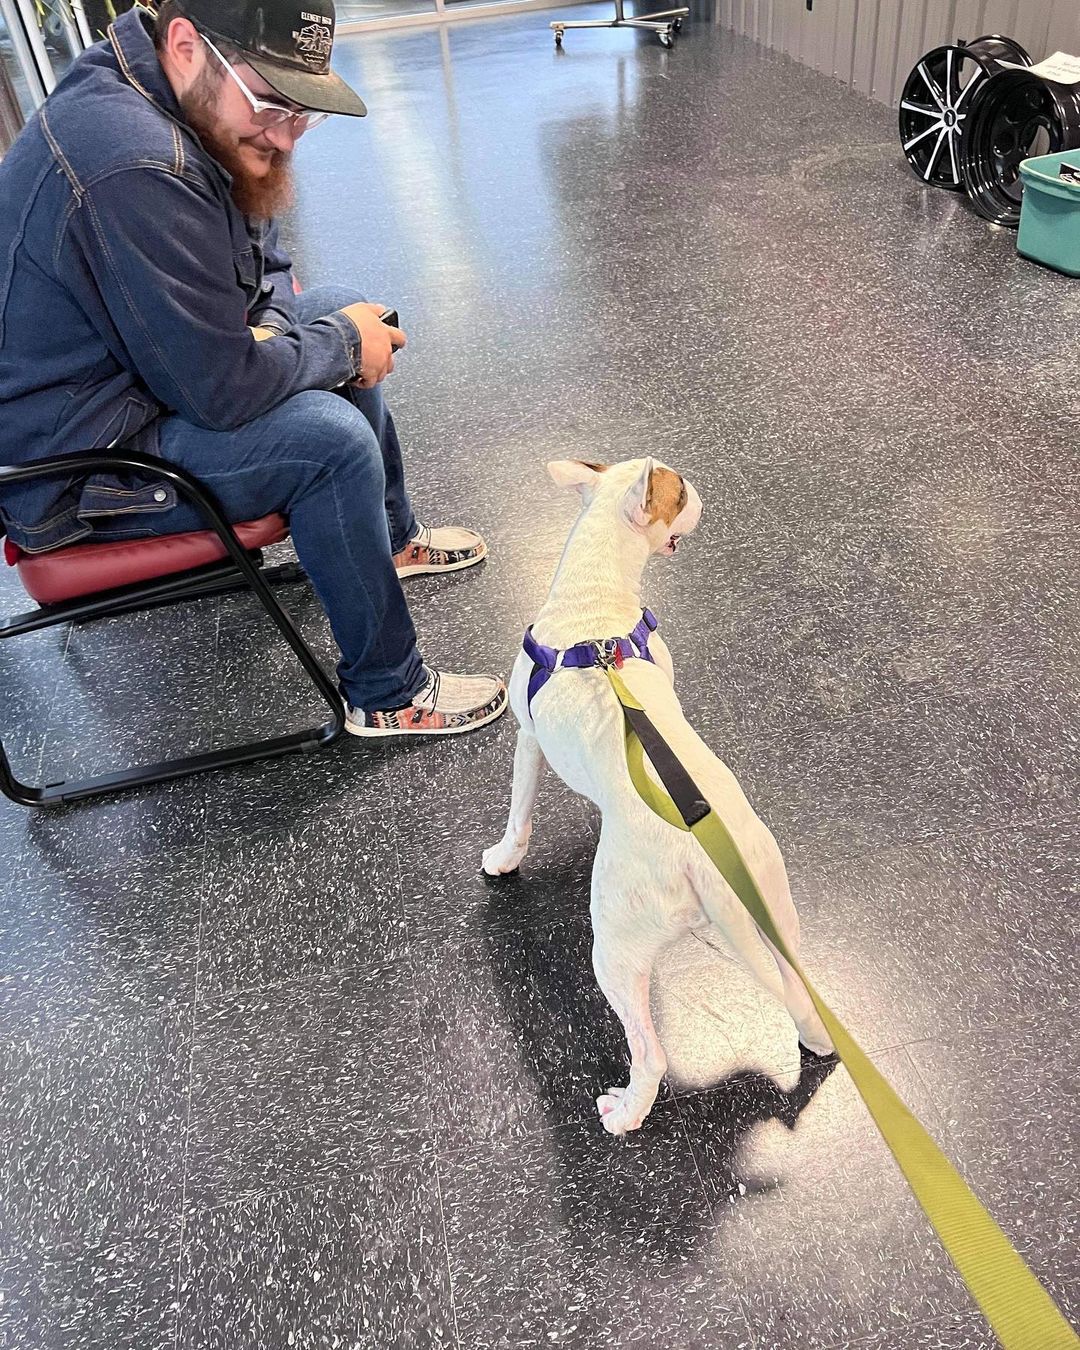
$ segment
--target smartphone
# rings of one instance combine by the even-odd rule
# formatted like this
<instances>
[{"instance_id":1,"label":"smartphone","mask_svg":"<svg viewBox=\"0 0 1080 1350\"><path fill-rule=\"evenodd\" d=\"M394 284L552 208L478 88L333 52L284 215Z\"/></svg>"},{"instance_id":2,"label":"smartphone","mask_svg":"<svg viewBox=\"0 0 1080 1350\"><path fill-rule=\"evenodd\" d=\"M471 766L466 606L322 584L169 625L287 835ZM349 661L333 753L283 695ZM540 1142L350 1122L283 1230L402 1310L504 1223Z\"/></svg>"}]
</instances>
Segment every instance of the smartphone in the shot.
<instances>
[{"instance_id":1,"label":"smartphone","mask_svg":"<svg viewBox=\"0 0 1080 1350\"><path fill-rule=\"evenodd\" d=\"M398 315L396 309L386 309L379 316L381 322L395 328L400 327ZM392 350L397 351L401 349L401 344L392 343Z\"/></svg>"}]
</instances>

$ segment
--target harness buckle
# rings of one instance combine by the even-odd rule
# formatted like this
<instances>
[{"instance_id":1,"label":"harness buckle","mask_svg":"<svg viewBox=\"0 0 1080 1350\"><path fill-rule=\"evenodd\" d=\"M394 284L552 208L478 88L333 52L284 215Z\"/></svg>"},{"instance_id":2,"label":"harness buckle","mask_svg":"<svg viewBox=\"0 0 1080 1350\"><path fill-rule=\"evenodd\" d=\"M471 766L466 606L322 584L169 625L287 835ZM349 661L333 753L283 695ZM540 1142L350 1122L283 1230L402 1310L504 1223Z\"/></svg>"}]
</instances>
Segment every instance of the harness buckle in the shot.
<instances>
[{"instance_id":1,"label":"harness buckle","mask_svg":"<svg viewBox=\"0 0 1080 1350\"><path fill-rule=\"evenodd\" d=\"M618 668L622 663L622 654L617 637L593 641L593 645L597 653L597 664L603 669Z\"/></svg>"}]
</instances>

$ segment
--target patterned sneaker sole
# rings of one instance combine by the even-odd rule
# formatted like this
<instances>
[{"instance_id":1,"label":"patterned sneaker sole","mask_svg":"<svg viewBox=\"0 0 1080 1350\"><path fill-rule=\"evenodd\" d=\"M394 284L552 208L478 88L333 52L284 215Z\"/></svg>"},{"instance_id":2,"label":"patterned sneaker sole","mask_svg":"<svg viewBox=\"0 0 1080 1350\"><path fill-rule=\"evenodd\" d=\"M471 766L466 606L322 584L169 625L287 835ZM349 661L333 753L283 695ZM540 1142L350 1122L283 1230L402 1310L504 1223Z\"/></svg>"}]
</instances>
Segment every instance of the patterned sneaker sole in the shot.
<instances>
[{"instance_id":1,"label":"patterned sneaker sole","mask_svg":"<svg viewBox=\"0 0 1080 1350\"><path fill-rule=\"evenodd\" d=\"M388 713L377 714L383 721L373 726L359 726L346 716L345 731L356 737L379 738L394 736L446 736L466 733L495 721L506 711L509 705L507 692L504 687L492 701L476 714L466 717L462 715L461 720L445 722L441 725L421 724L412 724L407 720L399 721L400 716L412 710L407 708Z\"/></svg>"},{"instance_id":2,"label":"patterned sneaker sole","mask_svg":"<svg viewBox=\"0 0 1080 1350\"><path fill-rule=\"evenodd\" d=\"M487 555L486 545L474 554L458 561L445 563L431 563L396 566L397 576L401 579L423 574L442 574L465 569L475 565L484 560Z\"/></svg>"}]
</instances>

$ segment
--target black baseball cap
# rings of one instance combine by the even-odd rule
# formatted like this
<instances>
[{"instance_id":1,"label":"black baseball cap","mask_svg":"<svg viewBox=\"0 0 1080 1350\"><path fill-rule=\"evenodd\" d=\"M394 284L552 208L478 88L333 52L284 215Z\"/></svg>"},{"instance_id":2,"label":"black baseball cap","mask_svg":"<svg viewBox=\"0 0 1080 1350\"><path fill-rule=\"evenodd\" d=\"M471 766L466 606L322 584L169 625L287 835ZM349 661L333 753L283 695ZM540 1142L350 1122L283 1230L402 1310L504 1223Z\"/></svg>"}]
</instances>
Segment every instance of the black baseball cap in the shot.
<instances>
[{"instance_id":1,"label":"black baseball cap","mask_svg":"<svg viewBox=\"0 0 1080 1350\"><path fill-rule=\"evenodd\" d=\"M280 96L314 111L355 116L366 116L366 106L356 93L329 67L336 21L335 5L332 0L177 0L179 11L212 39L220 39L239 49L246 61Z\"/></svg>"}]
</instances>

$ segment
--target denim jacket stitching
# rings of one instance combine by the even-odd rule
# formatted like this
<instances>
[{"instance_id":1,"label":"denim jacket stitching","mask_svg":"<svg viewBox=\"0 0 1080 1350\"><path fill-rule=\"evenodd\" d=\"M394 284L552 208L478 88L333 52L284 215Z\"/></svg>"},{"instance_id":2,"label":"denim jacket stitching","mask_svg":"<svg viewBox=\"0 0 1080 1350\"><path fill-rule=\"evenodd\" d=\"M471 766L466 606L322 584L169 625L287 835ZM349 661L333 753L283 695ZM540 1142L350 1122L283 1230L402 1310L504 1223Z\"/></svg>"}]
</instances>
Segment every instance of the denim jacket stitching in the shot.
<instances>
[{"instance_id":1,"label":"denim jacket stitching","mask_svg":"<svg viewBox=\"0 0 1080 1350\"><path fill-rule=\"evenodd\" d=\"M153 493L159 490L169 491L169 489L162 489L162 485L150 483L140 488L122 488L112 487L104 484L90 483L89 490L95 494L114 495L124 497L129 497L135 494Z\"/></svg>"},{"instance_id":2,"label":"denim jacket stitching","mask_svg":"<svg viewBox=\"0 0 1080 1350\"><path fill-rule=\"evenodd\" d=\"M61 256L71 219L80 204L80 199L72 194L61 216L52 255L52 264L55 272L59 273L61 265Z\"/></svg>"},{"instance_id":3,"label":"denim jacket stitching","mask_svg":"<svg viewBox=\"0 0 1080 1350\"><path fill-rule=\"evenodd\" d=\"M17 546L21 552L32 555L36 555L51 552L61 547L68 547L92 533L92 526L85 524L79 529L80 523L74 507L64 518L69 520L73 532L66 535L59 540L40 545L26 542L25 538L17 541ZM41 527L28 527L9 517L11 524L24 535L30 535Z\"/></svg>"},{"instance_id":4,"label":"denim jacket stitching","mask_svg":"<svg viewBox=\"0 0 1080 1350\"><path fill-rule=\"evenodd\" d=\"M115 25L110 25L108 32L109 39L122 71L125 77L134 88L155 107L165 112L150 93L135 77L115 33Z\"/></svg>"},{"instance_id":5,"label":"denim jacket stitching","mask_svg":"<svg viewBox=\"0 0 1080 1350\"><path fill-rule=\"evenodd\" d=\"M161 503L155 502L148 504L144 502L138 502L128 506L116 506L110 505L98 508L86 506L80 503L76 510L76 518L104 516L111 517L122 514L136 514L154 511L165 511L176 505L176 500L172 499ZM96 488L92 491L102 490Z\"/></svg>"},{"instance_id":6,"label":"denim jacket stitching","mask_svg":"<svg viewBox=\"0 0 1080 1350\"><path fill-rule=\"evenodd\" d=\"M29 534L36 534L45 531L54 525L70 517L78 509L72 505L45 520L29 525L17 522L20 529Z\"/></svg>"},{"instance_id":7,"label":"denim jacket stitching","mask_svg":"<svg viewBox=\"0 0 1080 1350\"><path fill-rule=\"evenodd\" d=\"M78 178L51 130L46 115L46 111L43 107L39 113L42 129L48 143L63 169L64 173L75 192L81 194L83 190Z\"/></svg>"},{"instance_id":8,"label":"denim jacket stitching","mask_svg":"<svg viewBox=\"0 0 1080 1350\"><path fill-rule=\"evenodd\" d=\"M128 159L119 164L113 165L103 170L87 181L83 192L88 193L96 186L119 174L138 169L150 169L165 173L172 177L177 177L173 162L158 158Z\"/></svg>"},{"instance_id":9,"label":"denim jacket stitching","mask_svg":"<svg viewBox=\"0 0 1080 1350\"><path fill-rule=\"evenodd\" d=\"M4 272L0 276L0 344L4 339L6 327L7 307L11 292L11 279L15 269L15 257L25 238L28 221L42 186L50 171L47 167L40 174L27 197L18 226L13 237Z\"/></svg>"},{"instance_id":10,"label":"denim jacket stitching","mask_svg":"<svg viewBox=\"0 0 1080 1350\"><path fill-rule=\"evenodd\" d=\"M341 339L350 368L350 380L356 378L361 366L361 338L355 327L347 317L338 313L332 313L326 316L333 324ZM348 325L349 333L346 332L345 325Z\"/></svg>"}]
</instances>

